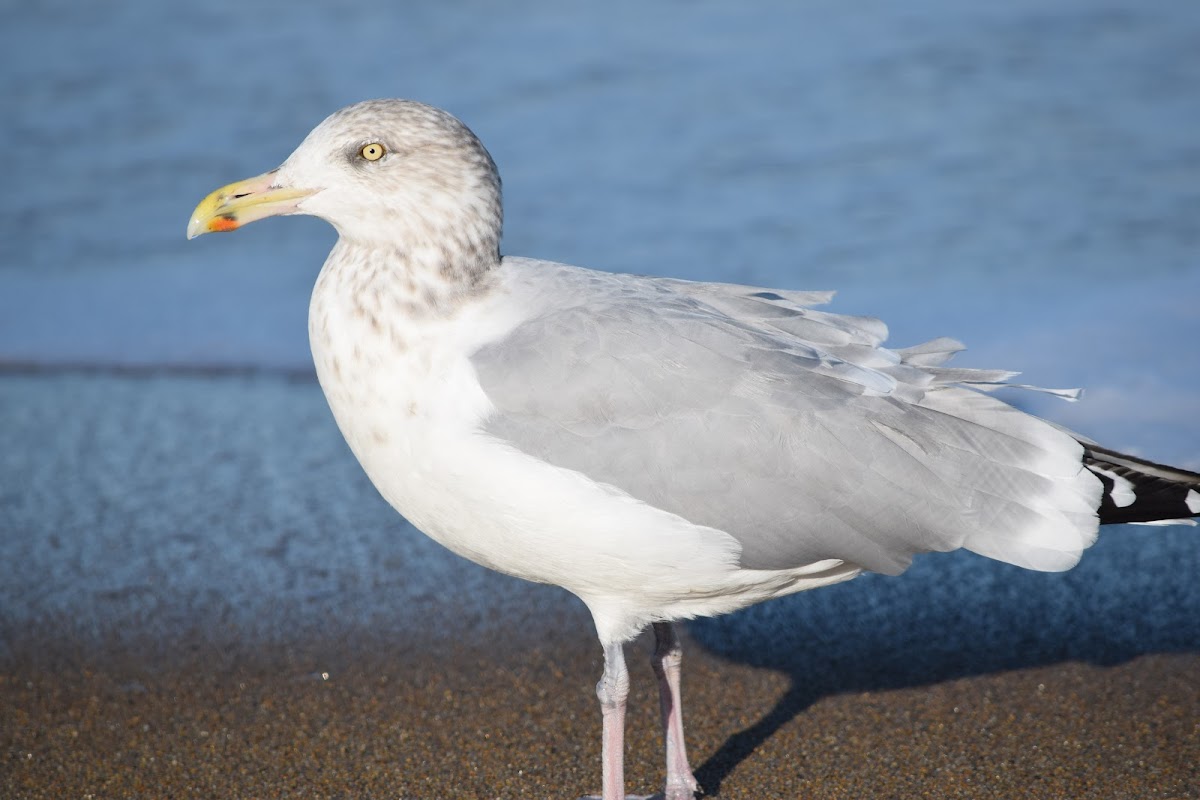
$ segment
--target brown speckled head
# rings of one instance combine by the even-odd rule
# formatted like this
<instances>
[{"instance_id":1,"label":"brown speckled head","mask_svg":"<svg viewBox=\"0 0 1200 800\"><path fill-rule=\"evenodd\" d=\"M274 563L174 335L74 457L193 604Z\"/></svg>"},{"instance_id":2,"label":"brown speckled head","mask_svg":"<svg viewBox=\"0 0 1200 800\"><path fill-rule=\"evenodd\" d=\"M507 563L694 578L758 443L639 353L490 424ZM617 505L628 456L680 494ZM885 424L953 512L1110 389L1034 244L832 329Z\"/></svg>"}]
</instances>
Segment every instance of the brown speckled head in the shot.
<instances>
[{"instance_id":1,"label":"brown speckled head","mask_svg":"<svg viewBox=\"0 0 1200 800\"><path fill-rule=\"evenodd\" d=\"M320 217L331 223L347 243L387 247L426 263L436 262L445 279L458 280L497 263L502 224L501 183L495 164L481 142L465 125L447 112L413 101L385 99L365 101L337 111L316 127L278 170L278 185L317 190L299 205L299 212ZM373 144L384 150L382 157L367 158L363 150Z\"/></svg>"}]
</instances>

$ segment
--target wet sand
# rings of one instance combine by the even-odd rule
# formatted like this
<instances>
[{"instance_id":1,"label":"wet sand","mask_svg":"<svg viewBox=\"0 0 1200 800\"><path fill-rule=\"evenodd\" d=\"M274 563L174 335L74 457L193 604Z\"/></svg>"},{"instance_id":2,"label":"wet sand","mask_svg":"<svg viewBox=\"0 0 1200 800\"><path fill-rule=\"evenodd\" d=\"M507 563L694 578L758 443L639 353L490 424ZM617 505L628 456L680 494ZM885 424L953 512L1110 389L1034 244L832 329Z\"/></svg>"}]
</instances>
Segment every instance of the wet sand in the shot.
<instances>
[{"instance_id":1,"label":"wet sand","mask_svg":"<svg viewBox=\"0 0 1200 800\"><path fill-rule=\"evenodd\" d=\"M599 788L599 717L592 691L601 658L583 615L570 610L549 623L559 632L538 644L528 636L415 643L347 633L300 642L254 646L194 636L151 648L94 644L84 653L58 643L34 649L35 635L0 669L0 795L7 798L526 798L572 798ZM833 694L799 708L787 675L719 659L688 637L685 665L685 709L693 764L709 795L724 798L795 797L818 798L1200 798L1200 657L1196 655L1147 655L1110 668L1070 662L888 691ZM628 790L649 792L662 779L653 678L644 661L649 642L639 640L630 650L633 685L627 747Z\"/></svg>"}]
</instances>

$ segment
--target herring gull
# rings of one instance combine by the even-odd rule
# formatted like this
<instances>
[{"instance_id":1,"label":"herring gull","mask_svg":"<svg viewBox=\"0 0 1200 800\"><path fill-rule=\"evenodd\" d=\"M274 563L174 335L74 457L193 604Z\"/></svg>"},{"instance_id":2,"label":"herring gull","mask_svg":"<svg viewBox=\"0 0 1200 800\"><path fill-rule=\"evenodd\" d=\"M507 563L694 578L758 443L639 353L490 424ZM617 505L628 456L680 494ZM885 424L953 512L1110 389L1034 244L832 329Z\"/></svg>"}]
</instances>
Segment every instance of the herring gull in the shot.
<instances>
[{"instance_id":1,"label":"herring gull","mask_svg":"<svg viewBox=\"0 0 1200 800\"><path fill-rule=\"evenodd\" d=\"M652 625L665 740L667 800L691 798L698 787L686 757L680 696L681 654L673 621L728 612L766 599L848 580L866 571L898 575L917 553L963 548L1032 570L1059 571L1073 567L1105 523L1185 519L1200 515L1200 475L1117 453L1020 411L987 394L1015 373L945 366L961 345L947 337L903 349L885 349L886 327L879 320L815 310L830 294L607 273L500 254L501 182L490 154L466 126L446 112L410 100L374 100L344 108L320 123L278 169L216 190L199 204L188 227L188 238L274 215L309 214L328 220L340 234L313 288L309 314L310 342L320 386L352 451L383 497L418 528L457 554L509 575L564 587L587 603L603 648L605 666L597 688L603 719L603 800L623 798L623 727L629 681L622 645Z\"/></svg>"}]
</instances>

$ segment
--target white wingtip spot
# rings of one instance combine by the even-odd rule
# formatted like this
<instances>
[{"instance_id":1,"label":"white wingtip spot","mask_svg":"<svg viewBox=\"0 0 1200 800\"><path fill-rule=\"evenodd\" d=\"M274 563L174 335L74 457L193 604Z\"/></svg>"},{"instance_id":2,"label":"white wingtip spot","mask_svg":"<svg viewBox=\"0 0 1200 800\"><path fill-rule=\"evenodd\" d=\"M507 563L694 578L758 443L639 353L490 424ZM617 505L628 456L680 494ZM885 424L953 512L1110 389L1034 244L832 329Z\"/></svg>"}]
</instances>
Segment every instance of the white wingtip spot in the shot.
<instances>
[{"instance_id":1,"label":"white wingtip spot","mask_svg":"<svg viewBox=\"0 0 1200 800\"><path fill-rule=\"evenodd\" d=\"M1112 471L1095 466L1091 466L1092 471L1103 475L1113 481L1113 486L1110 492L1110 496L1115 506L1119 508L1127 507L1135 502L1136 496L1132 482Z\"/></svg>"},{"instance_id":2,"label":"white wingtip spot","mask_svg":"<svg viewBox=\"0 0 1200 800\"><path fill-rule=\"evenodd\" d=\"M1190 512L1194 514L1200 514L1200 493L1195 490L1189 490L1185 498L1185 502Z\"/></svg>"}]
</instances>

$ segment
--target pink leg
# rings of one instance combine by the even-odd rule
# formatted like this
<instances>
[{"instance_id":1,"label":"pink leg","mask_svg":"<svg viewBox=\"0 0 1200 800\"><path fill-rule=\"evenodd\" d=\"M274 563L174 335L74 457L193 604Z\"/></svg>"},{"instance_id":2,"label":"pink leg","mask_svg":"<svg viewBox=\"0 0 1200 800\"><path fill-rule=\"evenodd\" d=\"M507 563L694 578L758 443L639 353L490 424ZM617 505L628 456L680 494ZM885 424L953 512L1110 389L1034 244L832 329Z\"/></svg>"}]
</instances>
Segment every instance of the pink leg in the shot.
<instances>
[{"instance_id":1,"label":"pink leg","mask_svg":"<svg viewBox=\"0 0 1200 800\"><path fill-rule=\"evenodd\" d=\"M680 687L682 651L672 623L654 623L656 643L653 665L658 681L661 715L665 741L667 776L664 792L664 800L692 800L699 786L688 763L684 738Z\"/></svg>"},{"instance_id":2,"label":"pink leg","mask_svg":"<svg viewBox=\"0 0 1200 800\"><path fill-rule=\"evenodd\" d=\"M629 690L629 678L621 643L604 646L605 664L603 674L595 689L601 705L603 724L602 755L602 800L624 800L623 745L626 702Z\"/></svg>"}]
</instances>

